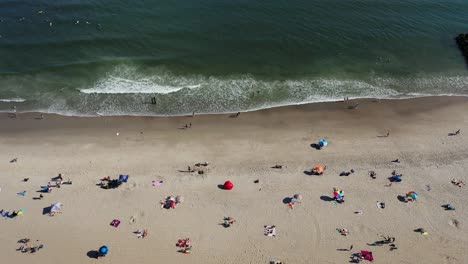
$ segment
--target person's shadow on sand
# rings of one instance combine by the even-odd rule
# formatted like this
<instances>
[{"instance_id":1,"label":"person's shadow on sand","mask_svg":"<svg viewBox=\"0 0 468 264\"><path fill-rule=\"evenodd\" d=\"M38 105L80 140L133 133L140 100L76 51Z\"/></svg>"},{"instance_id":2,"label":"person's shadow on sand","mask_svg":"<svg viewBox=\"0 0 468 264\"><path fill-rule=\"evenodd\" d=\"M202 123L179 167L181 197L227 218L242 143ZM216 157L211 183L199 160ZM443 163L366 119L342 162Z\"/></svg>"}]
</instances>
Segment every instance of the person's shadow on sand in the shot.
<instances>
[{"instance_id":1,"label":"person's shadow on sand","mask_svg":"<svg viewBox=\"0 0 468 264\"><path fill-rule=\"evenodd\" d=\"M311 147L317 150L320 150L320 146L318 144L314 143L313 143L309 145L311 146L309 147Z\"/></svg>"},{"instance_id":2,"label":"person's shadow on sand","mask_svg":"<svg viewBox=\"0 0 468 264\"><path fill-rule=\"evenodd\" d=\"M316 175L310 171L303 171L304 174L308 176L311 176Z\"/></svg>"},{"instance_id":3,"label":"person's shadow on sand","mask_svg":"<svg viewBox=\"0 0 468 264\"><path fill-rule=\"evenodd\" d=\"M400 202L406 203L406 200L404 196L400 195L397 196L397 197Z\"/></svg>"},{"instance_id":4,"label":"person's shadow on sand","mask_svg":"<svg viewBox=\"0 0 468 264\"><path fill-rule=\"evenodd\" d=\"M283 203L286 204L287 204L291 203L292 199L291 197L286 197L283 199Z\"/></svg>"},{"instance_id":5,"label":"person's shadow on sand","mask_svg":"<svg viewBox=\"0 0 468 264\"><path fill-rule=\"evenodd\" d=\"M93 258L97 259L98 257L98 253L99 255L98 251L94 250L89 251L87 253L87 255L89 258Z\"/></svg>"},{"instance_id":6,"label":"person's shadow on sand","mask_svg":"<svg viewBox=\"0 0 468 264\"><path fill-rule=\"evenodd\" d=\"M51 213L52 206L48 206L48 207L43 208L43 215L46 215Z\"/></svg>"},{"instance_id":7,"label":"person's shadow on sand","mask_svg":"<svg viewBox=\"0 0 468 264\"><path fill-rule=\"evenodd\" d=\"M320 199L327 202L330 202L334 200L332 197L322 195L321 197L320 195Z\"/></svg>"}]
</instances>

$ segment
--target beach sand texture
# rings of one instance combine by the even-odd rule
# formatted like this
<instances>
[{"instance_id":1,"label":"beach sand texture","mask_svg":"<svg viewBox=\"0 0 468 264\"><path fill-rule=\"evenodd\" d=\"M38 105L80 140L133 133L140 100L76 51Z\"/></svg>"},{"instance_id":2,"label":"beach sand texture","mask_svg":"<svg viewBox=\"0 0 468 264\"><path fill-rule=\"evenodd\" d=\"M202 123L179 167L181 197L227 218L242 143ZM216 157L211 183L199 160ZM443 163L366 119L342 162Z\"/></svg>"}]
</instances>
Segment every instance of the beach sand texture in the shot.
<instances>
[{"instance_id":1,"label":"beach sand texture","mask_svg":"<svg viewBox=\"0 0 468 264\"><path fill-rule=\"evenodd\" d=\"M263 263L278 259L286 263L348 263L351 251L339 251L354 245L353 252L368 250L373 252L376 263L468 263L467 186L457 187L450 182L453 177L468 182L468 97L433 97L406 100L359 100L359 108L352 110L346 109L356 101L284 107L240 114L239 118L231 118L227 115L204 115L192 117L153 118L149 117L105 117L85 118L48 115L42 120L36 120L38 113L23 113L13 120L4 115L0 118L0 208L8 211L24 209L25 214L14 219L0 219L0 254L2 263ZM55 188L41 200L31 199L39 195L37 191L59 173L73 180L73 184ZM21 238L39 239L46 247L35 254L15 252ZM97 185L103 177L117 178L119 174L130 174L129 181L117 189L104 190ZM174 210L160 209L160 200L171 194L184 196L186 201ZM194 246L191 254L178 253L175 244L180 238L192 238ZM209 161L208 172L202 175L179 172L196 163ZM390 251L388 245L374 246L368 245L381 239L378 234L392 235L398 250ZM63 202L63 213L52 217L42 214L42 209L56 202ZM111 249L107 258L98 260L88 257L88 253L105 244ZM346 200L343 205L330 202L333 187L343 189ZM404 204L397 197L411 191L419 192L419 201ZM296 193L303 194L302 202L291 209L283 201ZM311 176L304 172L318 164L327 165L323 176ZM404 181L385 188L393 170L403 174ZM263 225L276 225L277 237L266 237L263 233ZM310 146L323 138L329 139L330 145L321 151ZM238 221L228 229L219 225L226 216L234 217ZM236 185L232 191L221 190L218 185L230 180ZM148 229L149 236L139 240L133 232L139 229ZM335 228L347 228L350 232L349 236L341 236ZM456 211L446 211L440 206L449 203L456 207ZM108 224L115 218L123 222L117 229ZM349 177L339 177L341 171L356 170ZM423 227L429 235L422 235L412 230ZM151 186L153 180L165 181L161 187ZM376 201L385 201L385 209L376 208ZM377 179L371 179L367 173L372 170L377 173ZM458 129L462 129L459 136L447 136ZM187 123L192 123L192 129L179 129ZM277 164L285 165L282 169L269 168ZM24 190L28 192L25 197L15 194ZM137 220L132 224L128 223L132 215ZM364 210L362 215L354 214L359 210ZM390 137L378 137L389 132ZM391 163L398 158L401 163Z\"/></svg>"}]
</instances>

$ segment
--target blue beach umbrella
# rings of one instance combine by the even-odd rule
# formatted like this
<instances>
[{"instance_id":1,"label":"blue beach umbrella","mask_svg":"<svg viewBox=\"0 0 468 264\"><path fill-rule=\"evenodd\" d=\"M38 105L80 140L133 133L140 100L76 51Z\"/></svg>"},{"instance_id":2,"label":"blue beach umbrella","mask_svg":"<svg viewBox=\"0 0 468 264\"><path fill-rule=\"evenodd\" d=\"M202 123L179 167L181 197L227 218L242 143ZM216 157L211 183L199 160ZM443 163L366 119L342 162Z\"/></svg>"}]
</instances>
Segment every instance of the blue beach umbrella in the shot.
<instances>
[{"instance_id":1,"label":"blue beach umbrella","mask_svg":"<svg viewBox=\"0 0 468 264\"><path fill-rule=\"evenodd\" d=\"M99 253L103 255L107 255L108 251L109 253L109 248L107 246L103 246L99 248Z\"/></svg>"},{"instance_id":2,"label":"blue beach umbrella","mask_svg":"<svg viewBox=\"0 0 468 264\"><path fill-rule=\"evenodd\" d=\"M322 147L320 148L325 147L328 145L328 141L324 139L320 140L319 141L319 147Z\"/></svg>"}]
</instances>

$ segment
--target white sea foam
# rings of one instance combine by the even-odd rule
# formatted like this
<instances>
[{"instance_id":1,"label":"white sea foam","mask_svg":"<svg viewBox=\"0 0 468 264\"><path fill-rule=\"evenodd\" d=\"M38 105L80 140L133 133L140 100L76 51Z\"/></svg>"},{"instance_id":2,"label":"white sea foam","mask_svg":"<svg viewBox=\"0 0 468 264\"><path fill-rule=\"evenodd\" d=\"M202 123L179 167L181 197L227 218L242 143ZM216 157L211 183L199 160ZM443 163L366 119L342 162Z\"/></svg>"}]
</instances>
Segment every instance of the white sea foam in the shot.
<instances>
[{"instance_id":1,"label":"white sea foam","mask_svg":"<svg viewBox=\"0 0 468 264\"><path fill-rule=\"evenodd\" d=\"M93 88L81 89L80 88L80 92L90 94L157 94L166 94L176 92L184 88L193 89L201 87L199 84L195 85L175 86L163 85L159 85L147 79L135 80L113 77L109 77L104 80L97 82Z\"/></svg>"},{"instance_id":2,"label":"white sea foam","mask_svg":"<svg viewBox=\"0 0 468 264\"><path fill-rule=\"evenodd\" d=\"M26 100L27 99L19 98L13 98L1 99L0 97L0 102L25 102Z\"/></svg>"},{"instance_id":3,"label":"white sea foam","mask_svg":"<svg viewBox=\"0 0 468 264\"><path fill-rule=\"evenodd\" d=\"M93 87L80 89L80 92L88 94L167 94L176 92L185 88L188 89L195 89L200 87L201 85L197 83L189 82L192 80L185 78L174 78L174 76L162 70L158 70L150 75L146 75L139 73L137 68L134 67L121 65L117 67L109 74L95 83Z\"/></svg>"},{"instance_id":4,"label":"white sea foam","mask_svg":"<svg viewBox=\"0 0 468 264\"><path fill-rule=\"evenodd\" d=\"M190 113L194 110L200 113L221 113L256 110L281 106L341 100L345 97L354 98L400 99L426 96L449 95L468 95L468 77L462 76L428 76L424 75L407 78L372 77L358 80L344 78L307 78L283 80L260 79L247 74L218 77L197 75L177 75L163 69L154 69L145 70L143 74L140 69L130 66L118 66L111 72L99 80L92 86L81 89L82 97L79 103L69 107L67 102L62 105L56 105L54 109L64 109L68 112L75 111L93 115L97 113L104 116L113 115L181 115ZM156 96L158 101L156 105L141 103L149 100L149 94ZM109 94L112 96L95 96L91 94ZM163 96L172 92L172 96Z\"/></svg>"}]
</instances>

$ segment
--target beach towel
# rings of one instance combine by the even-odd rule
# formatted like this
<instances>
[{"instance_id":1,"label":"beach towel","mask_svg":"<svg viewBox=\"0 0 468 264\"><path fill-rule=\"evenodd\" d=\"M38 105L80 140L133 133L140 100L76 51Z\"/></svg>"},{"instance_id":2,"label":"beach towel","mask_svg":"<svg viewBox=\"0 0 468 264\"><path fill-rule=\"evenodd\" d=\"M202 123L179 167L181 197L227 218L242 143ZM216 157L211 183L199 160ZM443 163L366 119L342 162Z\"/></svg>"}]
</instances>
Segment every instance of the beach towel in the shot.
<instances>
[{"instance_id":1,"label":"beach towel","mask_svg":"<svg viewBox=\"0 0 468 264\"><path fill-rule=\"evenodd\" d=\"M270 237L276 237L276 230L275 226L271 226L265 225L264 228L264 235Z\"/></svg>"},{"instance_id":2,"label":"beach towel","mask_svg":"<svg viewBox=\"0 0 468 264\"><path fill-rule=\"evenodd\" d=\"M128 181L129 175L120 175L119 177L119 181L125 183Z\"/></svg>"},{"instance_id":3,"label":"beach towel","mask_svg":"<svg viewBox=\"0 0 468 264\"><path fill-rule=\"evenodd\" d=\"M159 187L163 185L163 181L152 181L152 186L157 187Z\"/></svg>"},{"instance_id":4,"label":"beach towel","mask_svg":"<svg viewBox=\"0 0 468 264\"><path fill-rule=\"evenodd\" d=\"M114 227L118 227L120 225L121 221L117 219L115 219L109 224Z\"/></svg>"},{"instance_id":5,"label":"beach towel","mask_svg":"<svg viewBox=\"0 0 468 264\"><path fill-rule=\"evenodd\" d=\"M367 260L372 262L374 260L372 252L368 251L361 251L362 257L363 255L364 260Z\"/></svg>"}]
</instances>

